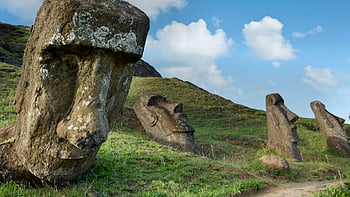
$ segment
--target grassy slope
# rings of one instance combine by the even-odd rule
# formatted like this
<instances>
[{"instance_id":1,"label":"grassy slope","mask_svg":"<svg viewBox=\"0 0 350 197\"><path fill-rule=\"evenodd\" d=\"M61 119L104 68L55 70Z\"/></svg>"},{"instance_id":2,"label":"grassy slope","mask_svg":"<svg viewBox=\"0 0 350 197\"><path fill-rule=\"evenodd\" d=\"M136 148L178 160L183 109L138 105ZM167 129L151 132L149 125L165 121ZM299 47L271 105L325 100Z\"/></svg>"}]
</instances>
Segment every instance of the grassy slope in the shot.
<instances>
[{"instance_id":1,"label":"grassy slope","mask_svg":"<svg viewBox=\"0 0 350 197\"><path fill-rule=\"evenodd\" d=\"M90 173L77 183L69 184L62 188L46 186L38 188L28 188L19 184L8 182L0 185L0 196L40 196L44 195L57 196L80 196L92 192L105 196L114 195L139 196L224 196L237 195L247 190L253 190L261 188L265 183L330 179L349 176L348 160L341 158L335 153L327 148L322 135L311 130L317 129L313 119L301 119L297 121L300 139L299 148L306 162L300 163L290 162L291 173L279 173L264 168L259 165L258 158L261 154L274 154L265 146L267 133L265 113L236 104L198 88L192 84L176 79L146 78L134 78L127 101L126 106L130 107L143 93L160 93L169 100L183 103L185 112L189 116L189 120L196 129L195 136L197 141L204 149L210 153L210 158L201 157L188 153L180 152L148 140L144 132L137 131L127 122L120 121L114 130L110 133L108 141L104 143L98 155L97 162ZM15 88L11 81L16 81L16 77L1 77L1 84L9 84L3 87ZM12 99L7 99L0 102L8 102ZM0 70L5 65L1 64ZM0 119L1 124L4 119Z\"/></svg>"},{"instance_id":2,"label":"grassy slope","mask_svg":"<svg viewBox=\"0 0 350 197\"><path fill-rule=\"evenodd\" d=\"M15 116L13 105L13 101L17 84L19 76L20 76L20 68L4 63L0 62L0 127L2 127L14 122L16 114Z\"/></svg>"},{"instance_id":3,"label":"grassy slope","mask_svg":"<svg viewBox=\"0 0 350 197\"><path fill-rule=\"evenodd\" d=\"M24 49L29 35L30 27L24 26L16 26L0 22L0 57L11 57L10 59L16 60L19 64L22 60Z\"/></svg>"}]
</instances>

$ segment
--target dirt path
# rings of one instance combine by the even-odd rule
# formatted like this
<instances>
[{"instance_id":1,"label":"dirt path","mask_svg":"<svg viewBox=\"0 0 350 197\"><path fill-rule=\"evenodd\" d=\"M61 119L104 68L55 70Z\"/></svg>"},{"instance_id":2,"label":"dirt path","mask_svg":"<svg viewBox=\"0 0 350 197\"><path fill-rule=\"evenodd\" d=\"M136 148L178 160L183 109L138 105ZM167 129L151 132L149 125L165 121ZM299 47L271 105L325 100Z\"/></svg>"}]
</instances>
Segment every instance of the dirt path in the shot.
<instances>
[{"instance_id":1,"label":"dirt path","mask_svg":"<svg viewBox=\"0 0 350 197\"><path fill-rule=\"evenodd\" d=\"M251 197L306 197L311 196L322 191L326 189L326 187L332 186L333 187L338 187L343 184L343 182L339 180L329 180L325 181L314 181L302 183L295 183L279 185L280 186L266 188L266 189L256 193L249 195Z\"/></svg>"}]
</instances>

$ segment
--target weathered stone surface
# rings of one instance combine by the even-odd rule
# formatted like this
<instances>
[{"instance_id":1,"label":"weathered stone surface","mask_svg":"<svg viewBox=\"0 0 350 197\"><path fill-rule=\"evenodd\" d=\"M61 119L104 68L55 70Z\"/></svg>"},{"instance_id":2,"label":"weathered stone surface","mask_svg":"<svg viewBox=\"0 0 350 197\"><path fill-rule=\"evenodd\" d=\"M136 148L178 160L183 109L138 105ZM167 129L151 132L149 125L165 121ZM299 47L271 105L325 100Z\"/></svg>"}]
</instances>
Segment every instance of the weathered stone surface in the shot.
<instances>
[{"instance_id":1,"label":"weathered stone surface","mask_svg":"<svg viewBox=\"0 0 350 197\"><path fill-rule=\"evenodd\" d=\"M142 60L140 60L136 62L134 71L133 76L142 77L162 77L160 73L152 66L146 62Z\"/></svg>"},{"instance_id":2,"label":"weathered stone surface","mask_svg":"<svg viewBox=\"0 0 350 197\"><path fill-rule=\"evenodd\" d=\"M200 148L196 143L194 137L194 128L189 124L187 120L187 116L183 113L182 104L180 103L171 103L166 100L163 96L154 94L146 94L148 95L141 96L137 102L133 106L133 107L138 118L149 136L151 140L153 140L162 144L168 145L183 151L196 153L197 154L204 154Z\"/></svg>"},{"instance_id":3,"label":"weathered stone surface","mask_svg":"<svg viewBox=\"0 0 350 197\"><path fill-rule=\"evenodd\" d=\"M45 0L39 11L25 51L22 75L15 98L15 108L18 114L17 120L12 130L15 140L11 144L14 154L9 160L16 160L28 171L38 178L58 183L76 179L90 168L101 145L107 138L108 133L122 109L128 92L135 62L141 57L149 26L149 20L143 12L124 1L118 0L93 0L89 1L81 0ZM14 168L1 161L2 168ZM0 132L7 132L3 128Z\"/></svg>"},{"instance_id":4,"label":"weathered stone surface","mask_svg":"<svg viewBox=\"0 0 350 197\"><path fill-rule=\"evenodd\" d=\"M259 159L262 165L268 168L282 172L286 172L289 171L289 163L284 159L278 156L272 155L264 155Z\"/></svg>"},{"instance_id":5,"label":"weathered stone surface","mask_svg":"<svg viewBox=\"0 0 350 197\"><path fill-rule=\"evenodd\" d=\"M299 118L296 114L292 112L284 105L284 101L282 97L278 94L270 94L266 96L266 111L267 115L268 137L268 146L279 154L285 156L296 159L298 161L302 161L302 158L297 148L297 143L299 139L297 132L297 128L294 122Z\"/></svg>"},{"instance_id":6,"label":"weathered stone surface","mask_svg":"<svg viewBox=\"0 0 350 197\"><path fill-rule=\"evenodd\" d=\"M345 120L341 118L334 115L326 110L325 105L319 101L313 101L310 105L314 114L319 128L321 133L323 133L326 137L328 146L332 148L338 152L344 157L350 157L350 147L348 141L350 138L347 134L345 128L342 124L346 121Z\"/></svg>"}]
</instances>

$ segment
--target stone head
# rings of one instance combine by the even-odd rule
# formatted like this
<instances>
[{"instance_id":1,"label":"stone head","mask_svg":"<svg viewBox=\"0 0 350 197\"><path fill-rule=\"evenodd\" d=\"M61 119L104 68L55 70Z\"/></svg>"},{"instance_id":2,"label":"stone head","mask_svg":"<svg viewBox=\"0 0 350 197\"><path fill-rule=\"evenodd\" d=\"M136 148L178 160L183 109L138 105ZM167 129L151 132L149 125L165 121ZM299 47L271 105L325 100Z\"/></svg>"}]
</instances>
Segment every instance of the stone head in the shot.
<instances>
[{"instance_id":1,"label":"stone head","mask_svg":"<svg viewBox=\"0 0 350 197\"><path fill-rule=\"evenodd\" d=\"M151 139L160 143L176 147L185 150L193 152L200 150L195 143L193 135L195 129L187 122L187 116L183 112L183 108L181 103L168 102L165 97L155 94L149 94L140 97L133 107L135 111L138 118Z\"/></svg>"},{"instance_id":2,"label":"stone head","mask_svg":"<svg viewBox=\"0 0 350 197\"><path fill-rule=\"evenodd\" d=\"M143 109L141 110L137 110L140 118L149 128L156 127L161 131L163 136L169 136L175 133L183 133L194 132L193 127L189 124L187 120L187 116L183 112L183 108L181 103L172 103L167 101L166 98L160 95L151 94L140 97L140 99L135 105L134 109Z\"/></svg>"},{"instance_id":3,"label":"stone head","mask_svg":"<svg viewBox=\"0 0 350 197\"><path fill-rule=\"evenodd\" d=\"M298 142L299 140L296 131L296 125L293 123L299 118L296 114L292 112L285 106L283 98L278 94L270 94L266 96L266 101L267 117L269 121L272 124L269 124L269 128L274 130L282 135L290 142Z\"/></svg>"},{"instance_id":4,"label":"stone head","mask_svg":"<svg viewBox=\"0 0 350 197\"><path fill-rule=\"evenodd\" d=\"M297 143L299 139L296 126L294 123L298 118L296 114L292 112L285 106L283 98L278 94L270 94L266 96L266 111L267 115L268 137L268 146L279 154L291 157L299 161L302 161L301 155L297 149Z\"/></svg>"},{"instance_id":5,"label":"stone head","mask_svg":"<svg viewBox=\"0 0 350 197\"><path fill-rule=\"evenodd\" d=\"M25 51L22 77L16 93L15 106L18 116L16 128L19 146L18 151L19 156L32 172L39 177L55 177L55 171L65 172L70 166L66 166L64 170L60 169L56 166L37 166L36 161L30 159L33 150L40 150L44 160L51 160L55 158L61 161L66 160L78 160L94 157L100 146L107 138L108 133L120 113L125 101L131 81L134 63L142 56L144 46L149 26L149 19L142 11L124 1L118 0L46 0L40 8ZM43 144L34 144L36 140L46 142ZM67 174L72 173L68 169Z\"/></svg>"},{"instance_id":6,"label":"stone head","mask_svg":"<svg viewBox=\"0 0 350 197\"><path fill-rule=\"evenodd\" d=\"M312 110L315 115L317 123L320 129L320 132L324 134L328 137L333 136L343 137L347 139L350 137L346 134L345 128L343 125L345 121L344 119L334 115L331 113L327 111L325 105L319 101L314 101L310 103L310 105Z\"/></svg>"}]
</instances>

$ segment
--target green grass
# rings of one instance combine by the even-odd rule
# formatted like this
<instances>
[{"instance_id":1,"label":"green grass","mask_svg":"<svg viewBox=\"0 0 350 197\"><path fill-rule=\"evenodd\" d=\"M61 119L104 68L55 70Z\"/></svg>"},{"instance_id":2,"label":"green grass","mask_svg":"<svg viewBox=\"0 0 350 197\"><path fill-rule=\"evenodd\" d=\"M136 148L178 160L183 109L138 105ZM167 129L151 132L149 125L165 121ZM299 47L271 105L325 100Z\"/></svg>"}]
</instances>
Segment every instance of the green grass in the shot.
<instances>
[{"instance_id":1,"label":"green grass","mask_svg":"<svg viewBox=\"0 0 350 197\"><path fill-rule=\"evenodd\" d=\"M3 23L0 22L1 29L0 30L0 56L10 56L14 59L20 62L23 60L23 54L26 43L29 36L30 28L31 27L23 26L15 26Z\"/></svg>"},{"instance_id":2,"label":"green grass","mask_svg":"<svg viewBox=\"0 0 350 197\"><path fill-rule=\"evenodd\" d=\"M0 128L8 125L15 122L16 116L14 112L13 102L15 94L16 88L20 74L20 68L4 63L0 62Z\"/></svg>"},{"instance_id":3,"label":"green grass","mask_svg":"<svg viewBox=\"0 0 350 197\"><path fill-rule=\"evenodd\" d=\"M324 137L319 133L314 119L301 118L296 122L300 139L298 146L305 162L296 162L290 161L291 172L283 173L270 170L261 166L258 159L261 155L276 154L266 146L267 138L266 116L264 111L251 109L209 93L191 84L178 79L146 78L134 77L126 104L127 109L124 118L120 118L116 126L110 134L107 142L103 144L97 157L97 161L88 174L76 183L72 183L62 187L49 186L29 187L19 183L7 182L0 185L0 196L81 196L91 192L101 196L230 196L239 195L247 191L259 190L269 184L276 184L288 182L302 182L312 180L345 179L349 177L350 169L347 159L342 158L336 153L327 147ZM163 95L169 100L183 103L184 111L189 116L189 122L196 128L195 135L196 141L208 153L209 157L203 157L189 153L184 153L148 140L147 134L135 123L135 114L130 109L135 101L142 95L148 93L157 93ZM17 71L12 77L8 77L0 83L6 83L6 91L14 91L16 81L19 75ZM10 106L9 101L14 98L10 94L6 100L1 100L0 106ZM5 126L4 119L0 119L0 125ZM11 114L7 119L14 121ZM8 112L13 113L9 107Z\"/></svg>"},{"instance_id":4,"label":"green grass","mask_svg":"<svg viewBox=\"0 0 350 197\"><path fill-rule=\"evenodd\" d=\"M332 187L331 187L326 188L326 190L320 193L313 196L314 197L349 197L350 195L350 187L349 183L345 183L344 185L338 188Z\"/></svg>"}]
</instances>

